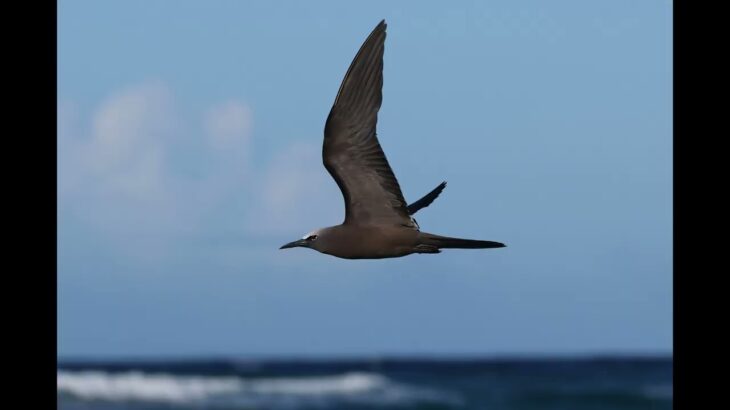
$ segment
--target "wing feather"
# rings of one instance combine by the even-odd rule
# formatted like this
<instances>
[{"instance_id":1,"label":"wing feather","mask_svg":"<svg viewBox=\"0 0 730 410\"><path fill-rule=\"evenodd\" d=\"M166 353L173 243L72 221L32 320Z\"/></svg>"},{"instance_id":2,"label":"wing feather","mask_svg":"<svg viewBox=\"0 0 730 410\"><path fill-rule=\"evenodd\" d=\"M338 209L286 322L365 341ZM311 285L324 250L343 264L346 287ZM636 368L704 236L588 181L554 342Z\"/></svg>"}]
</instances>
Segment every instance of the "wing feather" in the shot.
<instances>
[{"instance_id":1,"label":"wing feather","mask_svg":"<svg viewBox=\"0 0 730 410\"><path fill-rule=\"evenodd\" d=\"M389 224L416 227L409 215L408 209L397 180L378 141L376 133L377 115L382 102L383 68L383 59L386 24L383 19L372 32L361 47L349 68L343 80L325 126L323 150L323 161L326 168L335 180L343 194L346 209L345 224Z\"/></svg>"}]
</instances>

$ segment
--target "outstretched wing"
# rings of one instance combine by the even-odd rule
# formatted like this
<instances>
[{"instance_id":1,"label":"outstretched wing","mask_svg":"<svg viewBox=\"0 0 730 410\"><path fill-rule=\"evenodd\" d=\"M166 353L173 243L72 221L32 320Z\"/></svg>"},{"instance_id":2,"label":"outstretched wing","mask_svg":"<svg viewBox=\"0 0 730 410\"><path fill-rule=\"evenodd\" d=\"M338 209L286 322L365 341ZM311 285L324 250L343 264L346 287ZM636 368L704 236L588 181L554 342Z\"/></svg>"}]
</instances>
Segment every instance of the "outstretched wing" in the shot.
<instances>
[{"instance_id":1,"label":"outstretched wing","mask_svg":"<svg viewBox=\"0 0 730 410\"><path fill-rule=\"evenodd\" d=\"M345 224L366 224L415 226L408 213L407 206L398 183L379 144L376 134L377 114L382 102L383 68L383 57L386 25L384 19L372 32L363 44L349 68L342 83L326 123L323 150L323 161L326 168L335 180L343 194L346 209Z\"/></svg>"},{"instance_id":2,"label":"outstretched wing","mask_svg":"<svg viewBox=\"0 0 730 410\"><path fill-rule=\"evenodd\" d=\"M440 194L446 186L446 180L440 184L434 189L426 195L420 199L413 203L407 206L408 211L410 215L414 214L419 210L430 205Z\"/></svg>"}]
</instances>

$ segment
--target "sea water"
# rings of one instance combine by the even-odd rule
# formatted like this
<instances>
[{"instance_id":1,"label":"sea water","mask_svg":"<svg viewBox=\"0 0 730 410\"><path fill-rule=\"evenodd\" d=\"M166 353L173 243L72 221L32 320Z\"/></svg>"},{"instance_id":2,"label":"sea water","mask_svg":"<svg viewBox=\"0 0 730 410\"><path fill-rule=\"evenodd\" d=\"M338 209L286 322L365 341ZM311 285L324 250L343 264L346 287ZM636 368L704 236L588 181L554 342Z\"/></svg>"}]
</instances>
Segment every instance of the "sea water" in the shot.
<instances>
[{"instance_id":1,"label":"sea water","mask_svg":"<svg viewBox=\"0 0 730 410\"><path fill-rule=\"evenodd\" d=\"M554 358L526 359L460 359L278 360L229 360L90 362L59 361L57 376L58 408L62 410L161 409L486 409L492 410L529 409L672 409L672 357L637 358L606 357L576 359Z\"/></svg>"}]
</instances>

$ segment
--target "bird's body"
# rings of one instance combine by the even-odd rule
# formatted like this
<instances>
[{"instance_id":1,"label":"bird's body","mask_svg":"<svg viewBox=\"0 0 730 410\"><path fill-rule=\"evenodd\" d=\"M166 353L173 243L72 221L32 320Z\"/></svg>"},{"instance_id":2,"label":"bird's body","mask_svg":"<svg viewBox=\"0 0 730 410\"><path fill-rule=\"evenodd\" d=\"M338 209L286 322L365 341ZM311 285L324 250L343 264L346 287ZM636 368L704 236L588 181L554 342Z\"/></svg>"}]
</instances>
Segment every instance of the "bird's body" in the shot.
<instances>
[{"instance_id":1,"label":"bird's body","mask_svg":"<svg viewBox=\"0 0 730 410\"><path fill-rule=\"evenodd\" d=\"M412 215L432 202L445 187L445 182L413 204L407 205L397 180L376 137L377 114L382 101L383 70L383 55L386 24L382 20L365 41L352 63L346 74L326 122L323 149L324 166L332 176L342 192L345 202L345 221L340 225L320 229L309 234L300 240L284 245L282 249L300 246L310 248L337 257L351 259L374 259L399 257L415 253L439 253L441 248L493 248L505 246L498 242L471 240L445 237L422 232Z\"/></svg>"},{"instance_id":2,"label":"bird's body","mask_svg":"<svg viewBox=\"0 0 730 410\"><path fill-rule=\"evenodd\" d=\"M404 256L413 253L415 248L418 244L419 231L411 228L383 225L354 225L342 224L318 230L317 251L330 255L348 259L377 259Z\"/></svg>"}]
</instances>

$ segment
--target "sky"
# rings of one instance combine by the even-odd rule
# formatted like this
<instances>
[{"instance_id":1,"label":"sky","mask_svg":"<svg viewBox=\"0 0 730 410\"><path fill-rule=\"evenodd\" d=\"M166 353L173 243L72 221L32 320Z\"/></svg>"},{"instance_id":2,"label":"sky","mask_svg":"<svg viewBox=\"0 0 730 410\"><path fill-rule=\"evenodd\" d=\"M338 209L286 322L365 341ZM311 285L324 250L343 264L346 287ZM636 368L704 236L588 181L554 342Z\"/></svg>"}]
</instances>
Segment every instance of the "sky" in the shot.
<instances>
[{"instance_id":1,"label":"sky","mask_svg":"<svg viewBox=\"0 0 730 410\"><path fill-rule=\"evenodd\" d=\"M672 352L672 14L670 1L367 1L63 1L58 2L57 73L58 203L58 355L62 358L98 357L480 355L634 353ZM345 218L342 196L320 160L324 123L345 72L363 41L382 18L388 23L384 60L384 98L378 121L378 137L408 201L412 203L445 179L449 185L436 201L416 215L422 230L438 234L503 242L507 248L483 250L446 250L442 253L381 260L342 260L306 249L277 249L316 228L339 224Z\"/></svg>"}]
</instances>

